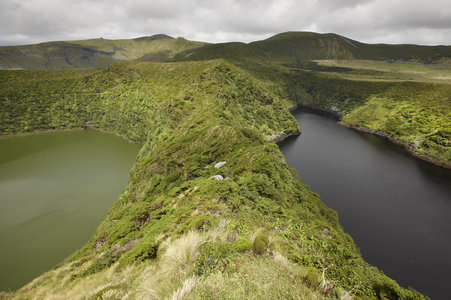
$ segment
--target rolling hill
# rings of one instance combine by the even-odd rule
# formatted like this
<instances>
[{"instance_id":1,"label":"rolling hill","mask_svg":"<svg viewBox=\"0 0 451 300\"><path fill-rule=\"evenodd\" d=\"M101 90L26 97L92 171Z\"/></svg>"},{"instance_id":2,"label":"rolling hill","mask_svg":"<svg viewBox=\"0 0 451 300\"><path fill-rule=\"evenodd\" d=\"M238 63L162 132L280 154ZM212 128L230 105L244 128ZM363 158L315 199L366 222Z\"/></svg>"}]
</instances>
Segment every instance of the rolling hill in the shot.
<instances>
[{"instance_id":1,"label":"rolling hill","mask_svg":"<svg viewBox=\"0 0 451 300\"><path fill-rule=\"evenodd\" d=\"M253 42L248 44L235 42L229 43L212 44L191 41L181 38L173 38L163 34L126 40L119 40L95 39L78 41L52 42L32 45L0 47L0 68L7 69L56 69L101 68L117 61L134 61L163 62L173 60L202 60L222 58L231 61L245 63L249 61L264 63L268 61L291 64L301 61L320 60L368 60L430 64L449 64L451 60L451 46L388 45L384 44L366 44L335 34L322 34L307 32L286 32L274 36L265 40Z\"/></svg>"},{"instance_id":2,"label":"rolling hill","mask_svg":"<svg viewBox=\"0 0 451 300\"><path fill-rule=\"evenodd\" d=\"M115 133L143 146L130 173L130 182L115 202L89 241L65 261L16 292L0 292L0 298L60 298L115 299L122 298L191 299L228 298L276 299L356 298L361 299L428 299L412 289L404 289L376 268L366 263L349 235L344 232L334 211L325 206L288 165L274 142L286 136L300 134L300 129L287 107L306 106L340 115L345 125L355 128L383 132L418 155L434 159L436 164L451 164L451 91L449 83L425 82L423 77L408 78L420 72L426 78L433 72L446 77L450 72L446 64L451 59L451 46L368 45L334 34L288 32L258 42L209 44L160 35L129 40L112 41L101 39L22 46L0 47L0 136L5 137L59 130L77 130L92 128ZM435 63L434 68L423 64Z\"/></svg>"},{"instance_id":3,"label":"rolling hill","mask_svg":"<svg viewBox=\"0 0 451 300\"><path fill-rule=\"evenodd\" d=\"M335 298L353 294L362 299L374 298L425 299L420 293L405 289L363 260L351 237L344 232L334 211L324 205L316 194L301 182L296 172L287 165L274 140L281 137L300 133L296 121L287 109L285 101L273 93L268 85L227 61L220 59L197 62L156 63L140 62L118 62L104 69L74 70L1 70L0 99L2 103L1 132L4 136L59 130L71 130L89 127L110 131L142 144L142 148L130 173L130 182L114 203L91 238L82 248L60 264L17 291L0 293L5 299L78 298L186 299L213 298L218 299Z\"/></svg>"},{"instance_id":4,"label":"rolling hill","mask_svg":"<svg viewBox=\"0 0 451 300\"><path fill-rule=\"evenodd\" d=\"M105 67L117 61L148 61L159 62L171 60L178 53L183 51L198 48L206 43L188 41L182 38L174 38L164 35L155 35L150 37L144 37L126 40L109 40L101 38L88 40L64 42L51 42L33 45L15 46L0 47L0 68L15 69L67 69L90 68L100 68Z\"/></svg>"}]
</instances>

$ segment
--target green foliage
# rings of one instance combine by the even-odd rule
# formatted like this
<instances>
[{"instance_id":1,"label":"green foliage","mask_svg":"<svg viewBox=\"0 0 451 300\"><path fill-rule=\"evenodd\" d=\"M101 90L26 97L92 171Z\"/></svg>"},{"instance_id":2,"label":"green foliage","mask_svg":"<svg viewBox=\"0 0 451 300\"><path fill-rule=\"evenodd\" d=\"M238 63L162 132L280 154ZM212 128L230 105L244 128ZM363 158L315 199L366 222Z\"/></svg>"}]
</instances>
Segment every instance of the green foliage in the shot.
<instances>
[{"instance_id":1,"label":"green foliage","mask_svg":"<svg viewBox=\"0 0 451 300\"><path fill-rule=\"evenodd\" d=\"M131 245L131 251L128 246L116 250L117 254L116 255L120 254L122 252L126 252L124 256L122 257L120 262L116 270L120 270L131 264L136 263L144 262L145 260L152 259L156 258L158 248L158 244L154 241L156 239L149 235L142 238L133 245ZM133 240L133 244L136 242Z\"/></svg>"},{"instance_id":2,"label":"green foliage","mask_svg":"<svg viewBox=\"0 0 451 300\"><path fill-rule=\"evenodd\" d=\"M232 250L232 243L228 242L215 241L211 241L205 243L200 246L196 259L194 273L198 275L207 275L217 270L226 270L227 265L229 261L229 256Z\"/></svg>"},{"instance_id":3,"label":"green foliage","mask_svg":"<svg viewBox=\"0 0 451 300\"><path fill-rule=\"evenodd\" d=\"M305 276L305 283L310 287L315 288L315 289L319 287L320 283L320 275L317 270L313 268L309 268L307 273Z\"/></svg>"},{"instance_id":4,"label":"green foliage","mask_svg":"<svg viewBox=\"0 0 451 300\"><path fill-rule=\"evenodd\" d=\"M217 217L213 214L207 213L208 214L203 214L198 216L192 220L190 224L187 226L186 230L201 230L205 231L217 227L219 222Z\"/></svg>"},{"instance_id":5,"label":"green foliage","mask_svg":"<svg viewBox=\"0 0 451 300\"><path fill-rule=\"evenodd\" d=\"M251 257L259 260L278 252L291 259L282 264L300 268L287 273L304 280L300 265L306 265L321 271L323 266L335 265L326 274L327 280L336 281L338 287L374 297L378 282L392 282L379 271L365 263L351 239L339 225L336 214L325 206L309 188L302 184L296 172L287 165L276 144L269 142L271 136L299 132L299 127L280 96L293 90L282 90L291 82L299 82L298 89L329 101L342 81L330 79L331 87L319 88L322 75L308 77L313 73L298 71L281 74L281 80L268 83L268 77L275 75L263 67L254 66L245 71L223 60L157 64L138 62L116 63L105 69L68 71L1 71L0 101L2 106L0 123L2 135L7 136L51 130L93 128L116 133L143 145L129 176L131 181L115 202L88 243L61 266L79 263L70 271L75 283L89 275L96 276L113 268L118 272L125 272L131 266L152 265L157 262L164 274L179 284L185 277L193 274L207 278L216 274L230 274L230 278L241 273L240 259ZM346 81L346 89L337 94L340 101L351 95L356 95L346 109L361 107L371 93L365 83L354 88ZM199 234L217 227L225 229L227 238L204 241ZM445 125L431 140L443 144L448 135ZM253 232L258 232L252 245L254 256L246 252ZM387 92L392 85L382 84L370 91ZM404 290L393 284L394 291L401 294ZM286 296L287 291L281 290L275 296ZM246 286L254 288L253 282L245 281ZM284 278L286 282L295 283L296 279ZM249 75L250 71L259 73L260 77ZM284 289L289 287L273 278ZM53 277L45 277L43 286ZM217 162L227 162L217 169ZM223 180L215 180L215 175L221 175ZM431 115L425 115L423 122ZM235 240L237 234L243 237Z\"/></svg>"},{"instance_id":6,"label":"green foliage","mask_svg":"<svg viewBox=\"0 0 451 300\"><path fill-rule=\"evenodd\" d=\"M85 277L102 271L107 268L111 266L117 261L118 257L113 254L111 250L107 252L102 254L98 257L92 260L90 265L80 273L77 275L80 277Z\"/></svg>"},{"instance_id":7,"label":"green foliage","mask_svg":"<svg viewBox=\"0 0 451 300\"><path fill-rule=\"evenodd\" d=\"M252 247L252 243L247 238L239 236L235 241L235 250L238 252L245 252L251 249Z\"/></svg>"},{"instance_id":8,"label":"green foliage","mask_svg":"<svg viewBox=\"0 0 451 300\"><path fill-rule=\"evenodd\" d=\"M358 126L371 128L372 130L384 132L400 141L406 146L416 153L436 158L447 163L451 163L451 147L450 142L449 127L451 123L451 108L449 100L451 96L451 88L447 85L411 83L403 83L397 85L376 97L373 97L362 106L343 118L343 122Z\"/></svg>"},{"instance_id":9,"label":"green foliage","mask_svg":"<svg viewBox=\"0 0 451 300\"><path fill-rule=\"evenodd\" d=\"M252 245L253 252L258 255L263 255L266 250L269 244L269 241L267 236L261 233L258 233Z\"/></svg>"}]
</instances>

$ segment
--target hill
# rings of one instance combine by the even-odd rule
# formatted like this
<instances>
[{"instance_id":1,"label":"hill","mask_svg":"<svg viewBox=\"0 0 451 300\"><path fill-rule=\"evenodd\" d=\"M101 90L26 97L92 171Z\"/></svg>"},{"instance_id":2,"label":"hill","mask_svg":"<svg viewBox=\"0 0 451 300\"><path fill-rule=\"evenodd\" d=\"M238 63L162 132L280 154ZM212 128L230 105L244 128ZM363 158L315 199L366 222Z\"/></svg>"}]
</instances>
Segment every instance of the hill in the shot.
<instances>
[{"instance_id":1,"label":"hill","mask_svg":"<svg viewBox=\"0 0 451 300\"><path fill-rule=\"evenodd\" d=\"M224 299L325 298L334 299L354 295L358 298L425 299L418 292L401 288L381 272L364 261L352 240L339 225L336 213L321 203L319 196L302 184L295 171L288 166L273 140L286 135L299 134L299 127L282 100L263 82L224 60L199 62L155 63L131 62L116 63L104 69L59 71L45 70L4 70L0 72L2 83L0 97L3 105L1 123L3 136L66 129L96 128L114 132L143 145L130 174L130 182L115 202L90 240L68 259L16 292L0 294L5 298L29 299L36 298L157 298L186 299L213 298Z\"/></svg>"},{"instance_id":2,"label":"hill","mask_svg":"<svg viewBox=\"0 0 451 300\"><path fill-rule=\"evenodd\" d=\"M408 45L368 44L363 43L335 34L321 34L305 32L288 32L279 34L263 41L253 42L252 45L279 57L301 60L351 60L355 59L362 60L372 60L395 61L432 64L437 63L449 63L451 58L451 46L430 46Z\"/></svg>"},{"instance_id":3,"label":"hill","mask_svg":"<svg viewBox=\"0 0 451 300\"><path fill-rule=\"evenodd\" d=\"M290 32L280 34L263 41L254 42L249 44L233 43L206 45L196 50L188 58L184 55L176 55L175 60L184 61L223 58L248 71L254 76L270 85L274 92L287 101L288 106L304 106L330 112L343 118L341 124L348 127L381 135L404 147L414 156L444 167L451 168L451 136L447 128L451 125L451 104L450 100L451 66L441 62L447 62L451 56L451 46L383 45L370 45L357 42L335 34L321 34L302 32ZM436 65L424 65L428 62L436 62Z\"/></svg>"},{"instance_id":4,"label":"hill","mask_svg":"<svg viewBox=\"0 0 451 300\"><path fill-rule=\"evenodd\" d=\"M0 47L0 68L13 69L57 69L100 68L105 67L117 61L152 61L157 62L170 60L179 52L200 47L206 43L188 41L182 38L175 39L165 35L155 35L150 37L144 37L126 40L109 40L101 38L88 40L64 42L51 42L34 45L12 46Z\"/></svg>"},{"instance_id":5,"label":"hill","mask_svg":"<svg viewBox=\"0 0 451 300\"><path fill-rule=\"evenodd\" d=\"M307 32L285 32L264 40L250 43L228 43L212 44L190 41L180 38L175 39L162 34L146 37L124 40L116 40L96 39L77 41L51 42L34 45L0 47L0 68L9 69L61 69L84 68L98 68L105 67L116 61L142 61L161 62L173 60L201 60L222 58L232 61L244 62L248 61L264 63L266 61L303 66L305 61L319 60L370 60L396 62L430 64L449 64L451 60L451 46L388 45L384 44L366 44L335 34L322 34Z\"/></svg>"},{"instance_id":6,"label":"hill","mask_svg":"<svg viewBox=\"0 0 451 300\"><path fill-rule=\"evenodd\" d=\"M143 146L130 173L130 182L108 213L88 243L70 258L17 292L0 295L20 299L53 297L116 298L229 298L335 298L355 296L364 299L424 299L418 292L404 289L364 261L352 240L339 225L336 213L325 206L286 164L274 141L288 135L299 134L300 129L286 107L306 106L340 115L344 126L376 133L403 145L415 155L443 166L451 166L451 91L446 81L451 72L446 64L426 65L417 63L448 62L451 46L368 45L333 34L297 33L290 32L249 44L239 43L205 44L161 35L131 40L110 41L101 39L0 48L0 53L18 66L38 70L0 70L0 135L9 136L59 130L76 130L91 128L115 133ZM75 70L43 70L53 68Z\"/></svg>"}]
</instances>

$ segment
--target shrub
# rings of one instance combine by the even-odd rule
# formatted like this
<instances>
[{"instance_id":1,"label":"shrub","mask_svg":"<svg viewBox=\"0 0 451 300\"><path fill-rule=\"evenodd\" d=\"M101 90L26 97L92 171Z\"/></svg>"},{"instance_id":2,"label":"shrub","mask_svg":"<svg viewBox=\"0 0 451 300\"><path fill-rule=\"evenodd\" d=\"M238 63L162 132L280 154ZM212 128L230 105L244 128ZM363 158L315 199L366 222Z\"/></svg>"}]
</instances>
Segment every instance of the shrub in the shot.
<instances>
[{"instance_id":1,"label":"shrub","mask_svg":"<svg viewBox=\"0 0 451 300\"><path fill-rule=\"evenodd\" d=\"M307 285L312 288L318 288L319 286L320 281L320 277L317 270L312 268L311 268L305 276L304 280Z\"/></svg>"},{"instance_id":2,"label":"shrub","mask_svg":"<svg viewBox=\"0 0 451 300\"><path fill-rule=\"evenodd\" d=\"M212 241L202 244L199 248L199 253L196 260L195 273L198 275L203 275L211 273L215 269L226 266L228 263L228 257L231 251L232 247L232 243L228 242L223 243L219 241Z\"/></svg>"},{"instance_id":3,"label":"shrub","mask_svg":"<svg viewBox=\"0 0 451 300\"><path fill-rule=\"evenodd\" d=\"M219 222L217 216L212 214L208 213L207 214L203 214L198 216L188 225L187 230L204 230L204 231L218 226Z\"/></svg>"},{"instance_id":4,"label":"shrub","mask_svg":"<svg viewBox=\"0 0 451 300\"><path fill-rule=\"evenodd\" d=\"M116 270L118 271L133 263L140 262L144 261L148 259L152 259L156 258L158 245L155 242L154 236L150 237L146 237L139 240L134 246L132 243L125 244L123 251L127 251L120 260L118 266ZM127 245L131 245L132 249L128 251Z\"/></svg>"},{"instance_id":5,"label":"shrub","mask_svg":"<svg viewBox=\"0 0 451 300\"><path fill-rule=\"evenodd\" d=\"M252 246L254 253L258 255L262 255L265 252L267 247L269 243L268 237L267 236L260 233L255 237L255 239Z\"/></svg>"},{"instance_id":6,"label":"shrub","mask_svg":"<svg viewBox=\"0 0 451 300\"><path fill-rule=\"evenodd\" d=\"M246 238L242 237L238 237L235 242L235 250L238 252L245 252L251 249L252 247L252 243Z\"/></svg>"}]
</instances>

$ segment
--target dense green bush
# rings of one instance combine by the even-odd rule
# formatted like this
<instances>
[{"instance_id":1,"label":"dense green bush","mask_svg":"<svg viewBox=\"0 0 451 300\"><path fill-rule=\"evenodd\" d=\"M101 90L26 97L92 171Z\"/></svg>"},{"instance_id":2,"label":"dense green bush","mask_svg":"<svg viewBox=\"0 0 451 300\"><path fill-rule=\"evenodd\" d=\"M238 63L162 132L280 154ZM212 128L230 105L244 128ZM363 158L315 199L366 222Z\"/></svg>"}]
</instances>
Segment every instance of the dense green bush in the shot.
<instances>
[{"instance_id":1,"label":"dense green bush","mask_svg":"<svg viewBox=\"0 0 451 300\"><path fill-rule=\"evenodd\" d=\"M266 250L269 244L269 241L267 236L261 233L258 233L252 245L253 252L258 255L263 255Z\"/></svg>"},{"instance_id":2,"label":"dense green bush","mask_svg":"<svg viewBox=\"0 0 451 300\"><path fill-rule=\"evenodd\" d=\"M235 250L238 252L245 252L251 249L252 248L252 244L247 238L239 236L235 241Z\"/></svg>"}]
</instances>

